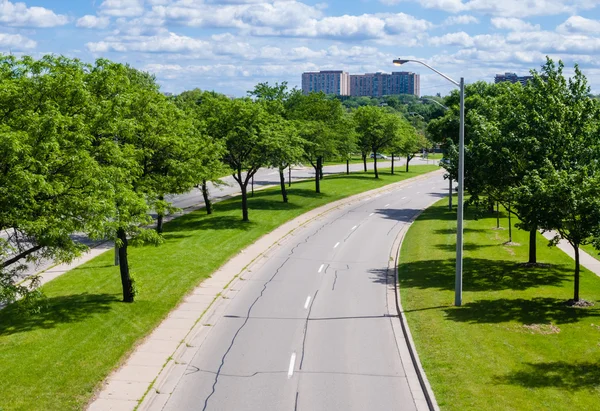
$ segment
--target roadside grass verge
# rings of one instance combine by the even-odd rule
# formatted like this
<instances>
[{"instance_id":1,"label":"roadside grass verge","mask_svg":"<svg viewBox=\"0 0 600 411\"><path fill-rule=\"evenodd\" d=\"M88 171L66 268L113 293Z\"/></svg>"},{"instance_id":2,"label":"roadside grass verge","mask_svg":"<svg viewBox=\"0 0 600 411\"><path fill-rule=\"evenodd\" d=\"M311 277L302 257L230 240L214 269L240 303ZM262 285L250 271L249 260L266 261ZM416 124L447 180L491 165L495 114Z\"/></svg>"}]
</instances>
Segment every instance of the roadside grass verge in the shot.
<instances>
[{"instance_id":1,"label":"roadside grass verge","mask_svg":"<svg viewBox=\"0 0 600 411\"><path fill-rule=\"evenodd\" d=\"M455 246L456 242L456 211L447 211L447 200L442 200L422 214L409 230L402 245L399 273L401 299L420 358L441 410L597 410L600 393L600 279L583 268L580 288L582 297L597 304L589 308L570 308L563 303L573 296L574 261L556 247L547 247L548 241L538 234L538 261L547 266L529 267L522 264L528 258L528 233L513 229L513 246L506 245L508 230L496 230L495 214L486 214L475 221L472 208L465 212L464 263L464 298L462 307L454 307ZM504 213L500 226L507 228L507 219Z\"/></svg>"},{"instance_id":2,"label":"roadside grass verge","mask_svg":"<svg viewBox=\"0 0 600 411\"><path fill-rule=\"evenodd\" d=\"M322 181L322 194L314 194L314 180L296 183L289 190L289 204L283 204L277 188L258 191L249 201L251 223L241 222L240 197L214 204L214 214L208 217L203 210L184 215L164 225L166 243L158 247L130 248L130 264L140 292L134 304L122 304L119 271L113 264L113 252L108 252L46 284L43 289L47 297L46 308L36 315L26 316L19 312L18 302L0 311L0 407L4 410L81 410L107 375L122 362L138 341L150 333L191 290L239 251L285 222L321 205L355 194L436 170L437 166L414 166L409 173L400 172L394 175L382 172L376 181L371 173L329 176Z\"/></svg>"}]
</instances>

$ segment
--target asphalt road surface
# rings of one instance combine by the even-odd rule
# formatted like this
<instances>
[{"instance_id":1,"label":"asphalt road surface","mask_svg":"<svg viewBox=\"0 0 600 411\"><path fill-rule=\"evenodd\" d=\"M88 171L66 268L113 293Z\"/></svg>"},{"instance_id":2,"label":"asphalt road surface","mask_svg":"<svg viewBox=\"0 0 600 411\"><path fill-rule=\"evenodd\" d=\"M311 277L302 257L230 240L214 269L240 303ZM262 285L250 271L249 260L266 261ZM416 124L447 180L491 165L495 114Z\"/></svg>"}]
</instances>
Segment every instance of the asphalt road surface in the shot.
<instances>
[{"instance_id":1,"label":"asphalt road surface","mask_svg":"<svg viewBox=\"0 0 600 411\"><path fill-rule=\"evenodd\" d=\"M412 363L402 362L399 352L403 340L396 338L392 324L399 321L397 315L389 315L386 296L386 275L392 245L399 231L414 216L433 202L447 194L447 184L439 174L388 193L337 210L313 222L279 248L260 268L243 275L239 290L216 320L166 404L163 410L314 410L416 410L415 402L407 380L407 367L413 367Z\"/></svg>"}]
</instances>

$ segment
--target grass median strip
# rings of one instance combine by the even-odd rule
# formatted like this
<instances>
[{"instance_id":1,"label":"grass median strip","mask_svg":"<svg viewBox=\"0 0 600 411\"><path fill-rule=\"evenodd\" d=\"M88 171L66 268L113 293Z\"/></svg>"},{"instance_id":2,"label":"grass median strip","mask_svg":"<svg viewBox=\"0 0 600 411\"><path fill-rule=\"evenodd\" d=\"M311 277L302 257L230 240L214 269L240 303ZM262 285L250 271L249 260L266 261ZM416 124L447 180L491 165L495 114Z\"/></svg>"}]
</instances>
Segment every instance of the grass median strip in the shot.
<instances>
[{"instance_id":1,"label":"grass median strip","mask_svg":"<svg viewBox=\"0 0 600 411\"><path fill-rule=\"evenodd\" d=\"M600 279L585 269L582 273L581 296L597 304L592 308L570 308L563 303L573 295L573 260L556 247L547 247L548 241L538 234L538 261L544 264L533 268L525 265L528 254L528 233L513 228L513 245L507 245L508 230L496 230L495 214L487 214L475 220L471 208L466 211L464 250L464 302L462 307L453 307L455 266L456 211L447 211L447 200L442 200L422 214L409 230L402 246L399 273L402 302L419 355L441 409L445 410L597 410L600 391L600 285ZM507 219L505 214L501 220L501 226L507 228Z\"/></svg>"},{"instance_id":2,"label":"grass median strip","mask_svg":"<svg viewBox=\"0 0 600 411\"><path fill-rule=\"evenodd\" d=\"M381 173L379 181L374 179L372 173L357 173L327 177L322 183L323 194L314 194L314 181L295 183L289 191L289 203L283 204L278 189L261 190L249 199L251 223L241 222L240 198L236 198L216 204L213 215L207 217L203 210L182 216L165 225L165 244L158 247L130 248L130 264L140 292L134 304L120 303L121 294L118 267L113 266L113 253L108 252L69 272L44 286L48 306L37 315L26 316L19 312L16 304L0 310L0 407L4 410L75 410L83 407L104 378L120 363L137 341L151 332L181 300L193 288L239 251L283 223L319 206L339 199L438 169L434 166L414 166L409 173Z\"/></svg>"}]
</instances>

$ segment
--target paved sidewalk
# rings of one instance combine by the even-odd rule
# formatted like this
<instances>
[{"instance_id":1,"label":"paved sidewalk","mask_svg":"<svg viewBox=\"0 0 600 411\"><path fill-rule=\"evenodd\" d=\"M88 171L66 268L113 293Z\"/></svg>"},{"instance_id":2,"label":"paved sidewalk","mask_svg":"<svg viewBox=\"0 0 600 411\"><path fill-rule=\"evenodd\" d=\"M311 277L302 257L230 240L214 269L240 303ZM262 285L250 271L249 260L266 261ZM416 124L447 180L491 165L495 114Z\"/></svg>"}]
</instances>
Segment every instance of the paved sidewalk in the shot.
<instances>
[{"instance_id":1,"label":"paved sidewalk","mask_svg":"<svg viewBox=\"0 0 600 411\"><path fill-rule=\"evenodd\" d=\"M590 255L586 252L581 249L579 250L580 256L580 264L587 269L594 273L598 276L600 276L600 261ZM560 249L572 258L575 258L573 247L565 240L561 239L557 246ZM546 232L542 234L549 240L554 238L556 234L555 232Z\"/></svg>"},{"instance_id":2,"label":"paved sidewalk","mask_svg":"<svg viewBox=\"0 0 600 411\"><path fill-rule=\"evenodd\" d=\"M187 368L188 363L211 329L211 319L221 315L229 299L237 293L236 284L243 279L244 274L250 272L265 261L271 253L276 251L280 244L294 237L309 223L338 208L363 201L380 194L388 192L422 179L431 178L432 172L424 175L363 193L322 206L284 224L255 242L230 260L188 295L148 337L138 345L122 367L111 374L106 380L102 389L88 407L88 411L127 411L134 410L142 399L139 410L158 410L162 408L176 384ZM433 172L443 175L443 170Z\"/></svg>"}]
</instances>

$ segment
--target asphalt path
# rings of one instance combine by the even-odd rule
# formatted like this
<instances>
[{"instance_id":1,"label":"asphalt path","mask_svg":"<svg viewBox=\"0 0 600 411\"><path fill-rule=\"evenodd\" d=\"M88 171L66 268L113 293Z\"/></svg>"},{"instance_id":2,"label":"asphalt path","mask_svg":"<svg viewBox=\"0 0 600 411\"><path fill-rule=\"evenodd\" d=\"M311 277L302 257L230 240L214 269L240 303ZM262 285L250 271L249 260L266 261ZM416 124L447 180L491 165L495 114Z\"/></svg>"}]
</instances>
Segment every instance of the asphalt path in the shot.
<instances>
[{"instance_id":1,"label":"asphalt path","mask_svg":"<svg viewBox=\"0 0 600 411\"><path fill-rule=\"evenodd\" d=\"M394 333L394 322L400 321L394 308L387 307L387 269L392 246L399 232L416 214L447 193L447 185L439 174L393 191L332 212L306 226L303 231L281 245L275 254L252 272L243 274L238 291L218 317L167 401L164 410L389 410L416 410L415 393L409 389L407 374L415 374L412 362L403 363L400 354L404 340Z\"/></svg>"}]
</instances>

